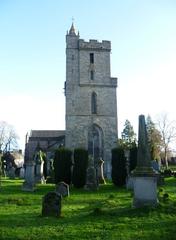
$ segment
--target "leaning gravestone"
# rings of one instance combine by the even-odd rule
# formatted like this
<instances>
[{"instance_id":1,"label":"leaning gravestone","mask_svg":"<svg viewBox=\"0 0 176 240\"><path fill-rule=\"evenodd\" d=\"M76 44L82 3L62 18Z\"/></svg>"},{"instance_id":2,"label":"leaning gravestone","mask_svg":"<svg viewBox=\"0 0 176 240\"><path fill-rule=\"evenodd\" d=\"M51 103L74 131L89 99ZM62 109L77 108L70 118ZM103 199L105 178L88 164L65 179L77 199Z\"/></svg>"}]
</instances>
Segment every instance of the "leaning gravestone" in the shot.
<instances>
[{"instance_id":1,"label":"leaning gravestone","mask_svg":"<svg viewBox=\"0 0 176 240\"><path fill-rule=\"evenodd\" d=\"M56 184L56 191L59 195L60 193L62 197L70 196L69 195L69 185L64 182L58 182L60 183Z\"/></svg>"},{"instance_id":2,"label":"leaning gravestone","mask_svg":"<svg viewBox=\"0 0 176 240\"><path fill-rule=\"evenodd\" d=\"M43 197L42 206L42 216L52 216L57 217L61 215L61 201L62 197L61 194L60 194L56 192L49 192Z\"/></svg>"}]
</instances>

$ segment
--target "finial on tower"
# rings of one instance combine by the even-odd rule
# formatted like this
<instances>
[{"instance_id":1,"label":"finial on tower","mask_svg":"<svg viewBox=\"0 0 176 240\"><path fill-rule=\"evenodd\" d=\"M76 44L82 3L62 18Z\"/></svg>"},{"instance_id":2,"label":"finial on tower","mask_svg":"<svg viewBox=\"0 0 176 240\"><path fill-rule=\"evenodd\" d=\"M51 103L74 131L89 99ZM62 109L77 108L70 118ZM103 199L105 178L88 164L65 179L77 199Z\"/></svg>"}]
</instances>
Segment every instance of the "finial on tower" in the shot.
<instances>
[{"instance_id":1,"label":"finial on tower","mask_svg":"<svg viewBox=\"0 0 176 240\"><path fill-rule=\"evenodd\" d=\"M74 25L74 18L72 16L72 23L71 27L69 31L69 35L73 35L76 36L76 33Z\"/></svg>"}]
</instances>

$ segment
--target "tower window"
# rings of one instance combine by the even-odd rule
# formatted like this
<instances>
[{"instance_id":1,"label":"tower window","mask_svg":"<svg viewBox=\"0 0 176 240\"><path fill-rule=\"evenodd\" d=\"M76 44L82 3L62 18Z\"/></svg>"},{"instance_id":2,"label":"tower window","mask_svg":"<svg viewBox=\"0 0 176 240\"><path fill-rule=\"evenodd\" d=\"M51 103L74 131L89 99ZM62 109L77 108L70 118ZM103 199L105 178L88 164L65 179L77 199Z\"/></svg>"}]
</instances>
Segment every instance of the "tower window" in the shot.
<instances>
[{"instance_id":1,"label":"tower window","mask_svg":"<svg viewBox=\"0 0 176 240\"><path fill-rule=\"evenodd\" d=\"M93 64L94 62L94 53L90 53L90 63Z\"/></svg>"},{"instance_id":2,"label":"tower window","mask_svg":"<svg viewBox=\"0 0 176 240\"><path fill-rule=\"evenodd\" d=\"M93 80L94 80L94 71L92 69L90 72L90 79Z\"/></svg>"},{"instance_id":3,"label":"tower window","mask_svg":"<svg viewBox=\"0 0 176 240\"><path fill-rule=\"evenodd\" d=\"M74 60L74 55L72 55L72 60Z\"/></svg>"},{"instance_id":4,"label":"tower window","mask_svg":"<svg viewBox=\"0 0 176 240\"><path fill-rule=\"evenodd\" d=\"M91 98L91 110L92 114L97 114L97 94L94 92L93 91Z\"/></svg>"}]
</instances>

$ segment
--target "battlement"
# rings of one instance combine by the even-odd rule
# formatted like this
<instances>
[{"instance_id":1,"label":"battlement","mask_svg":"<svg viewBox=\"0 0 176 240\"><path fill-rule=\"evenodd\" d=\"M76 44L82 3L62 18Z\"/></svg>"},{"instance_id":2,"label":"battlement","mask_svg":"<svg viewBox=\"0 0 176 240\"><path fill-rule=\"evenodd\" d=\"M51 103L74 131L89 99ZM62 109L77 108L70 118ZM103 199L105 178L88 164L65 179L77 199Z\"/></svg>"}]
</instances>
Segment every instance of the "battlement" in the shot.
<instances>
[{"instance_id":1,"label":"battlement","mask_svg":"<svg viewBox=\"0 0 176 240\"><path fill-rule=\"evenodd\" d=\"M96 41L98 40L90 39L89 42L87 42L82 39L80 39L78 43L79 50L80 49L89 49L87 50L91 49L102 50L110 51L111 49L111 42L109 41L104 40L101 42Z\"/></svg>"}]
</instances>

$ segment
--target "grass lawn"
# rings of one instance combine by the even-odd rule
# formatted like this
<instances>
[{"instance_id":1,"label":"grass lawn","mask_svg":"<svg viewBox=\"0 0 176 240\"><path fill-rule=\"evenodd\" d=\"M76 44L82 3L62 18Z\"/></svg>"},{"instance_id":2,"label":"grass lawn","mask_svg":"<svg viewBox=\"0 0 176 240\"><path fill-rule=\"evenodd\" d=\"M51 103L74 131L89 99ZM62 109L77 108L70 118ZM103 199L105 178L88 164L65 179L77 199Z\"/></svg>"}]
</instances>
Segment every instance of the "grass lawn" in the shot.
<instances>
[{"instance_id":1,"label":"grass lawn","mask_svg":"<svg viewBox=\"0 0 176 240\"><path fill-rule=\"evenodd\" d=\"M42 196L46 193L54 190L54 185L50 184L44 185L38 185L37 189L34 193L22 192L21 188L22 180L16 180L2 179L2 186L0 192L0 240L8 239L19 240L17 239L32 240L58 239L79 240L90 239L99 240L125 240L132 239L136 240L140 239L147 240L145 239L155 240L159 239L168 240L176 239L176 178L167 178L165 184L160 192L160 202L157 208L147 208L135 209L131 207L132 199L132 193L124 188L117 188L110 183L100 187L98 191L92 192L88 192L84 190L70 189L70 197L62 200L62 217L58 218L48 217L41 217ZM164 193L168 193L169 197L168 199L163 198Z\"/></svg>"}]
</instances>

